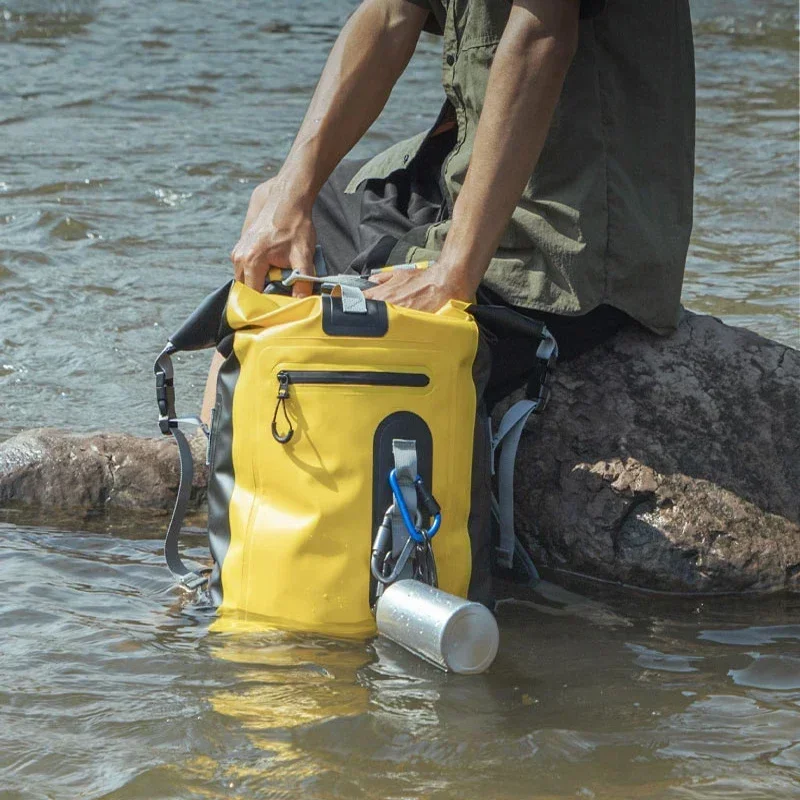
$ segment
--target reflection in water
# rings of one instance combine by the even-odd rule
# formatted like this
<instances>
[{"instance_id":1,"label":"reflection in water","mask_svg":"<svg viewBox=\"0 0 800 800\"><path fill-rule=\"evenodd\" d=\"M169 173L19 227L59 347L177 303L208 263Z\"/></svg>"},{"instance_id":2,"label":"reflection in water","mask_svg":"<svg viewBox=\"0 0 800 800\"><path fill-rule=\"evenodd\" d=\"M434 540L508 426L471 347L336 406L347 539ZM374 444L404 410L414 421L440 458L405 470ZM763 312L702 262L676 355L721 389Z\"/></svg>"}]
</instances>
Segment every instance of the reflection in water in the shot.
<instances>
[{"instance_id":1,"label":"reflection in water","mask_svg":"<svg viewBox=\"0 0 800 800\"><path fill-rule=\"evenodd\" d=\"M702 657L668 654L639 645L628 643L628 649L638 654L635 664L648 669L670 672L694 672L699 668L692 663L702 661Z\"/></svg>"},{"instance_id":2,"label":"reflection in water","mask_svg":"<svg viewBox=\"0 0 800 800\"><path fill-rule=\"evenodd\" d=\"M800 643L800 625L795 624L781 626L761 627L750 627L741 629L719 630L705 630L700 633L699 638L705 640L722 644L741 645L753 645L772 644L784 640L794 640Z\"/></svg>"},{"instance_id":3,"label":"reflection in water","mask_svg":"<svg viewBox=\"0 0 800 800\"><path fill-rule=\"evenodd\" d=\"M276 631L267 633L227 633L212 635L209 648L211 656L248 667L238 673L238 685L235 689L214 693L209 699L216 712L235 718L248 730L260 733L259 741L269 741L269 731L276 731L278 739L283 740L287 729L365 713L369 707L368 689L358 685L357 672L370 661L363 645L322 639L316 646L306 639Z\"/></svg>"},{"instance_id":4,"label":"reflection in water","mask_svg":"<svg viewBox=\"0 0 800 800\"><path fill-rule=\"evenodd\" d=\"M732 670L728 673L738 685L764 689L783 690L800 690L800 658L783 655L762 655L758 653L749 653L754 660L752 664L744 669Z\"/></svg>"}]
</instances>

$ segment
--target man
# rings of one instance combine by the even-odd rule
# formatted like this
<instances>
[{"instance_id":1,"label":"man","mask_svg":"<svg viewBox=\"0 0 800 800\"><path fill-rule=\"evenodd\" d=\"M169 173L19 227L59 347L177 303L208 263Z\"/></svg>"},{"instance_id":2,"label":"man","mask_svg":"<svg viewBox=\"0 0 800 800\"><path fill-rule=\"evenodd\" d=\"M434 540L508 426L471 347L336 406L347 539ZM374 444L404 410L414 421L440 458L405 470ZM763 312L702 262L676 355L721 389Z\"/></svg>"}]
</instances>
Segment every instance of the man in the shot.
<instances>
[{"instance_id":1,"label":"man","mask_svg":"<svg viewBox=\"0 0 800 800\"><path fill-rule=\"evenodd\" d=\"M694 114L693 52L688 0L573 0L364 0L345 25L333 48L296 139L279 173L253 191L240 239L231 254L236 278L261 292L270 267L293 268L313 275L314 247L320 241L330 270L365 272L381 265L431 261L429 268L381 273L368 297L433 313L450 299L504 304L545 323L558 340L561 360L572 358L634 321L664 335L675 329L692 213ZM443 35L442 80L447 100L431 131L401 142L362 166L341 162L379 114L412 55L423 28ZM490 403L528 378L538 341L512 335L492 338L492 370L486 395ZM206 396L205 416L213 400L216 373L212 368ZM308 293L308 284L298 283L294 293Z\"/></svg>"},{"instance_id":2,"label":"man","mask_svg":"<svg viewBox=\"0 0 800 800\"><path fill-rule=\"evenodd\" d=\"M314 247L319 239L335 272L420 260L436 261L431 269L382 274L369 297L432 312L451 298L499 301L547 322L559 342L562 358L571 358L634 320L663 335L675 328L691 223L694 133L694 66L688 0L512 0L364 0L343 28L333 48L296 139L280 172L253 192L240 239L231 254L236 278L262 290L269 266L298 268L311 273ZM378 115L411 56L423 28L443 35L442 82L448 99L432 131L396 145L356 172L347 162L333 171ZM298 283L296 293L309 291Z\"/></svg>"}]
</instances>

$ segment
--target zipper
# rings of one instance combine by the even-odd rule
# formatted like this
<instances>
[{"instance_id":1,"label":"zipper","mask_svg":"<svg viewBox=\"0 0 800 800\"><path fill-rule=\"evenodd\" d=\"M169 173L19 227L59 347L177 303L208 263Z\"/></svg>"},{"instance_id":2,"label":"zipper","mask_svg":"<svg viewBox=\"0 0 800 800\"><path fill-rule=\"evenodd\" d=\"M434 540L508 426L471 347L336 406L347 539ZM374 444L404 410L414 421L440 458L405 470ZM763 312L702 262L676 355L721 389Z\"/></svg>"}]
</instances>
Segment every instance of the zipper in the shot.
<instances>
[{"instance_id":1,"label":"zipper","mask_svg":"<svg viewBox=\"0 0 800 800\"><path fill-rule=\"evenodd\" d=\"M295 370L282 370L277 373L278 386L277 401L271 424L273 438L281 444L287 444L292 438L294 431L286 409L286 402L290 397L290 385L340 385L363 386L383 386L413 388L427 387L431 380L425 373L415 373L371 371ZM278 413L282 409L287 428L286 433L279 433L277 422Z\"/></svg>"},{"instance_id":2,"label":"zipper","mask_svg":"<svg viewBox=\"0 0 800 800\"><path fill-rule=\"evenodd\" d=\"M279 385L288 389L289 384L348 385L415 387L425 387L431 382L427 374L419 373L387 372L377 371L343 371L321 370L281 370L277 375Z\"/></svg>"}]
</instances>

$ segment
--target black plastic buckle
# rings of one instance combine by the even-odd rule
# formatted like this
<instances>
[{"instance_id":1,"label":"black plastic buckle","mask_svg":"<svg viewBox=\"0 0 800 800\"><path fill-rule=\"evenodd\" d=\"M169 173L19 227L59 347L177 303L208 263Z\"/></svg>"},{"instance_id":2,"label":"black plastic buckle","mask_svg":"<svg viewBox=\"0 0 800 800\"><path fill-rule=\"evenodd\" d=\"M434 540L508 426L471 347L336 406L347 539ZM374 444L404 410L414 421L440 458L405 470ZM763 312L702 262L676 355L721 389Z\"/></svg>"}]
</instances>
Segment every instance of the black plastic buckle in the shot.
<instances>
[{"instance_id":1,"label":"black plastic buckle","mask_svg":"<svg viewBox=\"0 0 800 800\"><path fill-rule=\"evenodd\" d=\"M155 374L156 380L156 396L159 412L159 428L162 434L167 435L171 435L171 421L175 416L175 397L173 379L167 377L166 373L162 370L157 370Z\"/></svg>"},{"instance_id":2,"label":"black plastic buckle","mask_svg":"<svg viewBox=\"0 0 800 800\"><path fill-rule=\"evenodd\" d=\"M544 410L549 400L551 389L551 384L553 371L556 361L556 357L554 353L546 361L538 358L534 371L529 380L526 389L526 397L536 402L536 407L533 413L539 413Z\"/></svg>"}]
</instances>

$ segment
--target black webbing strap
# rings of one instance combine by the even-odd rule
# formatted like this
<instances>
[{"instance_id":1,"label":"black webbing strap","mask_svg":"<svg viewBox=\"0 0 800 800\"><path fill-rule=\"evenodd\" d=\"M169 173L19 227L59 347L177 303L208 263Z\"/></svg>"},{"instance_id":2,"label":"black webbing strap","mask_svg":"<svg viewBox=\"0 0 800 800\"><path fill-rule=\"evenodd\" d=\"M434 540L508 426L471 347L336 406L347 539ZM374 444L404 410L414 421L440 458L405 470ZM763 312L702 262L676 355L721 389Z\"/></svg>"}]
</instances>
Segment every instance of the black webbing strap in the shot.
<instances>
[{"instance_id":1,"label":"black webbing strap","mask_svg":"<svg viewBox=\"0 0 800 800\"><path fill-rule=\"evenodd\" d=\"M193 461L191 449L184 433L177 426L172 429L172 433L178 445L180 464L179 486L175 504L164 542L164 554L167 565L175 579L185 588L193 590L205 584L208 578L201 573L189 569L180 557L178 545L181 528L186 515L190 499L193 476Z\"/></svg>"},{"instance_id":2,"label":"black webbing strap","mask_svg":"<svg viewBox=\"0 0 800 800\"><path fill-rule=\"evenodd\" d=\"M167 565L176 581L183 587L191 591L205 584L207 577L199 572L188 568L181 558L179 552L179 538L190 500L194 473L192 452L188 440L179 426L182 423L199 425L204 432L208 434L206 427L198 417L178 418L175 412L174 399L173 369L170 354L176 350L170 342L155 362L154 372L156 377L156 392L159 409L159 427L163 434L173 436L177 443L179 455L179 485L175 504L164 541L164 554Z\"/></svg>"}]
</instances>

